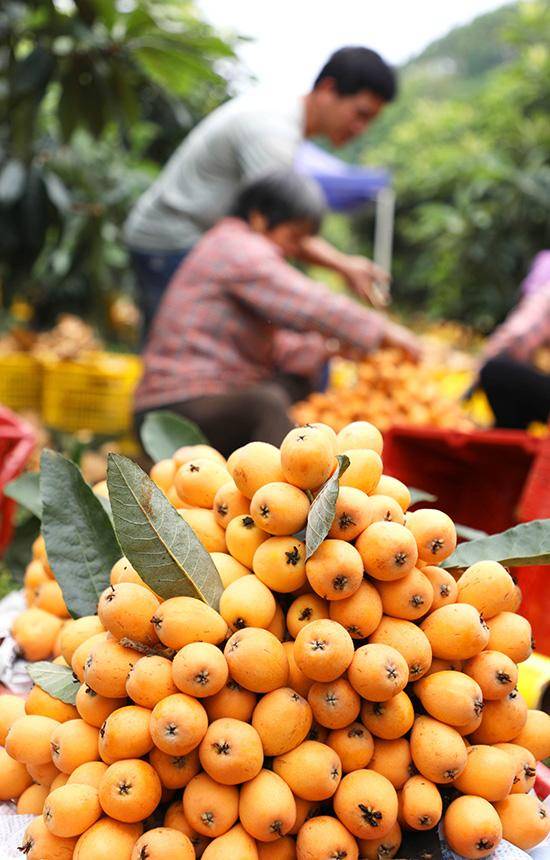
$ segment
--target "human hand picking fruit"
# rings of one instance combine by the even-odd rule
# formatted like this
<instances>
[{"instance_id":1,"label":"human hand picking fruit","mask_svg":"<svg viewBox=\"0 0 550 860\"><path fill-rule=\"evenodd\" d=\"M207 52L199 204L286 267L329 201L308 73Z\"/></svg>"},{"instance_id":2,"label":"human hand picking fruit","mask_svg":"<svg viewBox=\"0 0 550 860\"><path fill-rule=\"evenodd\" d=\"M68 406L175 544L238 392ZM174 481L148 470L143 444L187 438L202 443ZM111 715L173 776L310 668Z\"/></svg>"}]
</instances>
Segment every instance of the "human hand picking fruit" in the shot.
<instances>
[{"instance_id":1,"label":"human hand picking fruit","mask_svg":"<svg viewBox=\"0 0 550 860\"><path fill-rule=\"evenodd\" d=\"M346 281L348 287L359 297L367 301L375 308L384 308L391 302L390 286L390 276L386 271L366 257L358 255L347 255L341 272Z\"/></svg>"}]
</instances>

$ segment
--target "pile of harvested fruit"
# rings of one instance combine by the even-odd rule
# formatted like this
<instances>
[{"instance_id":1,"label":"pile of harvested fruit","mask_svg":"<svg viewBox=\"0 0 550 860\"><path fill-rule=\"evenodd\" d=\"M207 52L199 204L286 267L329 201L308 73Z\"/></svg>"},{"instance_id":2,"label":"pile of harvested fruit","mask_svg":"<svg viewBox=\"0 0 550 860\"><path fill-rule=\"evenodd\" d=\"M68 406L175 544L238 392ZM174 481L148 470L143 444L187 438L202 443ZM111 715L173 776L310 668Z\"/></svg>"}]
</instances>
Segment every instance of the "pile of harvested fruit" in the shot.
<instances>
[{"instance_id":1,"label":"pile of harvested fruit","mask_svg":"<svg viewBox=\"0 0 550 860\"><path fill-rule=\"evenodd\" d=\"M473 424L458 400L446 395L440 380L442 367L434 367L432 363L417 364L403 357L397 350L383 349L367 357L347 373L347 387L336 386L322 393L313 393L306 400L296 404L292 409L292 416L298 423L324 422L339 432L347 423L366 419L383 431L394 425L427 426L467 431L473 429Z\"/></svg>"},{"instance_id":2,"label":"pile of harvested fruit","mask_svg":"<svg viewBox=\"0 0 550 860\"><path fill-rule=\"evenodd\" d=\"M524 850L539 844L550 833L550 816L533 792L536 761L550 754L550 715L528 708L516 688L518 668L532 650L530 624L517 611L522 597L507 570L496 561L479 561L461 572L443 567L456 548L455 525L445 513L430 508L408 512L412 497L404 484L383 474L381 433L364 421L335 432L323 424L294 428L279 448L256 441L234 452L228 461L207 445L188 446L156 464L134 492L135 507L120 494L122 470L109 472L109 488L116 533L124 549L131 528L144 565L122 558L112 566L109 583L98 596L97 613L71 619L66 607L76 596L58 585L51 526L45 519L46 544L39 538L24 580L29 607L15 622L12 633L29 661L54 657L50 673L76 674L75 695L65 702L37 682L26 701L14 696L0 696L0 799L17 799L17 811L36 814L20 848L30 860L162 860L292 860L377 860L396 856L406 832L441 829L452 851L471 859L490 856L503 838ZM166 591L176 551L171 518L200 539L215 578L202 576L190 542L179 593ZM152 580L147 558L157 552L157 539L167 548Z\"/></svg>"},{"instance_id":3,"label":"pile of harvested fruit","mask_svg":"<svg viewBox=\"0 0 550 860\"><path fill-rule=\"evenodd\" d=\"M16 328L0 337L0 355L7 355L22 352L28 353L38 359L55 360L75 360L89 353L99 350L101 346L92 328L80 318L71 314L62 314L52 329L38 333L24 328Z\"/></svg>"}]
</instances>

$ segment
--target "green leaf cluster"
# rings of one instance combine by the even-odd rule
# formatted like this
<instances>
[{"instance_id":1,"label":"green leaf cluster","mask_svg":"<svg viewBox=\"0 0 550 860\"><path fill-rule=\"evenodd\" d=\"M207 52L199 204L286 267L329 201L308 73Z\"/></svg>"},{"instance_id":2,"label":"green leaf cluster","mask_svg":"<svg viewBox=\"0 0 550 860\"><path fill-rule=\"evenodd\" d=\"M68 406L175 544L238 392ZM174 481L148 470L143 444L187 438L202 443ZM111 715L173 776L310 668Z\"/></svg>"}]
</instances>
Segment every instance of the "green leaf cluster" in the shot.
<instances>
[{"instance_id":1,"label":"green leaf cluster","mask_svg":"<svg viewBox=\"0 0 550 860\"><path fill-rule=\"evenodd\" d=\"M197 120L227 97L227 82L220 72L220 63L228 73L235 64L234 37L223 39L203 20L194 2L173 3L168 0L138 0L125 4L112 0L76 0L67 4L47 0L7 0L0 5L0 253L1 307L8 308L15 294L31 300L39 323L49 323L60 310L78 311L105 328L113 296L131 290L127 256L120 229L133 201L149 185L159 163L164 163Z\"/></svg>"},{"instance_id":2,"label":"green leaf cluster","mask_svg":"<svg viewBox=\"0 0 550 860\"><path fill-rule=\"evenodd\" d=\"M6 485L4 489L4 495L13 499L39 519L42 517L42 503L40 493L39 474L35 472L26 472Z\"/></svg>"},{"instance_id":3,"label":"green leaf cluster","mask_svg":"<svg viewBox=\"0 0 550 860\"><path fill-rule=\"evenodd\" d=\"M98 600L102 592L109 584L109 574L112 567L120 557L121 553L107 514L98 499L85 481L76 465L61 455L46 448L41 457L42 533L44 537L49 562L61 587L67 608L74 618L96 613Z\"/></svg>"},{"instance_id":4,"label":"green leaf cluster","mask_svg":"<svg viewBox=\"0 0 550 860\"><path fill-rule=\"evenodd\" d=\"M306 558L310 558L327 536L333 522L335 514L335 508L339 491L339 480L350 464L349 458L345 455L337 455L338 467L333 474L326 482L316 496L312 504L308 515L306 529Z\"/></svg>"},{"instance_id":5,"label":"green leaf cluster","mask_svg":"<svg viewBox=\"0 0 550 860\"><path fill-rule=\"evenodd\" d=\"M66 605L73 618L96 614L99 596L109 585L111 568L124 553L145 582L164 599L181 595L195 597L217 608L223 588L221 580L209 554L191 529L152 481L136 464L124 457L113 454L109 457L108 483L112 513L112 523L103 503L84 480L77 466L62 455L46 449L41 456L40 490L42 526L49 561L61 587ZM29 670L34 681L53 696L73 703L77 688L71 670L45 662L36 665Z\"/></svg>"},{"instance_id":6,"label":"green leaf cluster","mask_svg":"<svg viewBox=\"0 0 550 860\"><path fill-rule=\"evenodd\" d=\"M146 415L140 432L143 448L154 462L172 457L177 449L186 445L207 444L207 440L196 425L192 422L168 411L156 411Z\"/></svg>"},{"instance_id":7,"label":"green leaf cluster","mask_svg":"<svg viewBox=\"0 0 550 860\"><path fill-rule=\"evenodd\" d=\"M550 519L540 519L526 523L522 523L496 535L484 535L459 545L453 554L442 563L445 568L465 568L481 560L488 560L497 561L508 567L520 566L543 565L550 565Z\"/></svg>"},{"instance_id":8,"label":"green leaf cluster","mask_svg":"<svg viewBox=\"0 0 550 860\"><path fill-rule=\"evenodd\" d=\"M403 311L460 320L486 332L493 328L517 301L518 288L534 255L549 243L550 155L550 5L542 0L534 0L505 7L482 17L434 44L402 70L400 97L371 129L364 142L357 142L350 153L358 160L392 169L397 195L394 252L394 295L397 306ZM366 237L372 236L372 213L355 217L349 246L367 253L373 249Z\"/></svg>"},{"instance_id":9,"label":"green leaf cluster","mask_svg":"<svg viewBox=\"0 0 550 860\"><path fill-rule=\"evenodd\" d=\"M148 585L164 599L182 595L197 598L217 609L223 588L220 577L210 556L192 530L162 493L140 467L121 455L110 454L108 468L108 486L117 537L125 555Z\"/></svg>"},{"instance_id":10,"label":"green leaf cluster","mask_svg":"<svg viewBox=\"0 0 550 860\"><path fill-rule=\"evenodd\" d=\"M80 687L80 683L70 667L59 665L46 661L40 661L28 665L28 673L36 685L47 692L52 696L68 704L75 704L76 699L76 695Z\"/></svg>"},{"instance_id":11,"label":"green leaf cluster","mask_svg":"<svg viewBox=\"0 0 550 860\"><path fill-rule=\"evenodd\" d=\"M49 561L61 587L68 610L73 618L96 614L99 596L109 585L111 568L124 554L149 586L164 599L180 595L193 596L217 608L222 589L220 577L209 555L191 529L143 470L127 458L113 454L109 455L108 483L112 521L101 499L95 495L75 464L61 455L47 449L42 454L40 483L42 506L42 529Z\"/></svg>"}]
</instances>

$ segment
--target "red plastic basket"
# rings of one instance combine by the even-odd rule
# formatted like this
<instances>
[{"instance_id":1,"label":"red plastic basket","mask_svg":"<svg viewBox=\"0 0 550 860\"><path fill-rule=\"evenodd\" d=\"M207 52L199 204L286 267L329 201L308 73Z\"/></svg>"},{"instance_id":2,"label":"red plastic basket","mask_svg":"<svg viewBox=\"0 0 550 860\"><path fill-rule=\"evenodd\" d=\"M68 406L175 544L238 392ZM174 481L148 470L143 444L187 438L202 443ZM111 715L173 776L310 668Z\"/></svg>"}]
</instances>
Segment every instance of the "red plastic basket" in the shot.
<instances>
[{"instance_id":1,"label":"red plastic basket","mask_svg":"<svg viewBox=\"0 0 550 860\"><path fill-rule=\"evenodd\" d=\"M537 795L541 800L545 800L550 794L550 769L543 762L538 762L536 770L536 779L534 788Z\"/></svg>"},{"instance_id":2,"label":"red plastic basket","mask_svg":"<svg viewBox=\"0 0 550 860\"><path fill-rule=\"evenodd\" d=\"M492 533L500 532L520 522L550 516L550 440L533 437L521 431L492 430L469 433L424 428L394 427L385 435L384 458L385 470L406 483L437 495L436 506L446 511L456 522ZM548 581L548 569L543 567L527 567L515 569L523 595L521 613L528 618L533 628L537 650L550 656L550 617L542 597Z\"/></svg>"},{"instance_id":3,"label":"red plastic basket","mask_svg":"<svg viewBox=\"0 0 550 860\"><path fill-rule=\"evenodd\" d=\"M36 442L34 432L30 425L5 407L0 406L0 554L5 550L11 538L15 506L15 502L4 495L3 491L7 483L15 478L22 472L26 462L32 451Z\"/></svg>"}]
</instances>

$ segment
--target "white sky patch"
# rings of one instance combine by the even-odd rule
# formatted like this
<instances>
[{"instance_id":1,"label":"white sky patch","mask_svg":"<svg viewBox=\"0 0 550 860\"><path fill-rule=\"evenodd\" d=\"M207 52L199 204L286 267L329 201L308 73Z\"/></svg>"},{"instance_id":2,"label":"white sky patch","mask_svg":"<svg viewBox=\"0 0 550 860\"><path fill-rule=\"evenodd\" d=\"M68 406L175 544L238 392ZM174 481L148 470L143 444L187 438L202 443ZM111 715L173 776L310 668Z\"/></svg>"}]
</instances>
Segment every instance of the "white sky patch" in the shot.
<instances>
[{"instance_id":1,"label":"white sky patch","mask_svg":"<svg viewBox=\"0 0 550 860\"><path fill-rule=\"evenodd\" d=\"M224 32L231 31L250 37L253 41L242 45L237 51L247 70L255 76L263 88L291 93L305 93L329 55L338 48L350 44L361 44L376 50L391 63L399 64L422 51L430 42L445 35L455 26L469 22L477 16L506 4L501 0L380 0L340 0L333 2L321 0L198 0L197 4L209 22ZM243 76L236 79L233 86L237 92L250 88L249 78Z\"/></svg>"}]
</instances>

